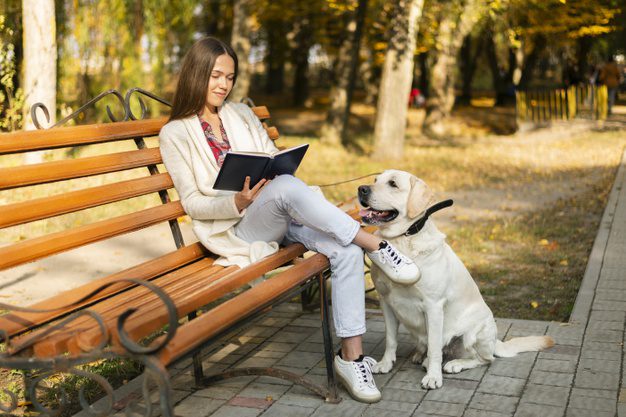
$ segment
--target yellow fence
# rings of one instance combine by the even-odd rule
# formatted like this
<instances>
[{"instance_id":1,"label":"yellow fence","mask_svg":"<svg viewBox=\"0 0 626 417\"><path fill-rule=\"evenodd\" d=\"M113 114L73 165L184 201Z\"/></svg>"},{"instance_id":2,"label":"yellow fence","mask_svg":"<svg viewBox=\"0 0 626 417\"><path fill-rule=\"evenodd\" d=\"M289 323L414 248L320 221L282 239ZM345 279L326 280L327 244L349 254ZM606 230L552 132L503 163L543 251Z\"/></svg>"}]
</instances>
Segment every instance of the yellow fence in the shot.
<instances>
[{"instance_id":1,"label":"yellow fence","mask_svg":"<svg viewBox=\"0 0 626 417\"><path fill-rule=\"evenodd\" d=\"M600 120L606 119L608 111L608 92L606 86L598 86L587 85L583 86L573 86L563 89L520 91L516 91L516 115L519 122L544 123L559 120L569 120L576 117Z\"/></svg>"}]
</instances>

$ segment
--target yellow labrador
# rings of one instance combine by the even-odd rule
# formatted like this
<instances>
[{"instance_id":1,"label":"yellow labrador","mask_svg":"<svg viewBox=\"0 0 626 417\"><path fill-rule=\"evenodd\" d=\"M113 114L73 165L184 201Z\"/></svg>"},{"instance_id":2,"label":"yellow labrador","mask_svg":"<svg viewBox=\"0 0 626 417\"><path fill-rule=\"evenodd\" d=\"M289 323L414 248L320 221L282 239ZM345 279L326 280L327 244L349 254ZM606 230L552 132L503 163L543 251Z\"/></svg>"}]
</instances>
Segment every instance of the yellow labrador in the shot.
<instances>
[{"instance_id":1,"label":"yellow labrador","mask_svg":"<svg viewBox=\"0 0 626 417\"><path fill-rule=\"evenodd\" d=\"M373 369L377 373L387 373L392 369L396 356L398 327L400 323L408 329L416 345L413 362L421 362L427 372L421 383L424 388L433 389L442 387L442 362L445 354L446 362L443 366L443 372L455 373L489 363L496 357L511 357L523 351L537 351L553 346L554 342L550 336L534 336L514 338L504 342L498 340L496 324L491 311L484 301L477 286L464 265L446 242L445 237L428 217L434 210L451 205L451 201L431 207L433 193L423 181L409 173L395 170L388 170L377 176L374 184L359 186L359 201L365 209L360 212L364 223L378 225L378 233L415 262L421 271L421 277L416 283L409 285L398 284L390 279L376 266L372 264L372 277L379 295L386 326L386 349L383 357Z\"/></svg>"}]
</instances>

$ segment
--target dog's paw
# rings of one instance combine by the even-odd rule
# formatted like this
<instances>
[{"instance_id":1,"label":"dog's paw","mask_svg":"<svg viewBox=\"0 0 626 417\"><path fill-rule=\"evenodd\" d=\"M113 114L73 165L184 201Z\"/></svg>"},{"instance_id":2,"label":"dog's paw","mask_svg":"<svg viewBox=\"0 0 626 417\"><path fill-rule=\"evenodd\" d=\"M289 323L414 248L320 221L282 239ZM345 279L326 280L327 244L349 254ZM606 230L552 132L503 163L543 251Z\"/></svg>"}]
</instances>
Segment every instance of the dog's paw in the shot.
<instances>
[{"instance_id":1,"label":"dog's paw","mask_svg":"<svg viewBox=\"0 0 626 417\"><path fill-rule=\"evenodd\" d=\"M393 367L394 361L390 360L385 360L384 358L379 362L373 366L372 371L373 373L378 374L384 374L390 372Z\"/></svg>"},{"instance_id":2,"label":"dog's paw","mask_svg":"<svg viewBox=\"0 0 626 417\"><path fill-rule=\"evenodd\" d=\"M422 379L421 384L424 389L436 389L441 387L443 383L443 379L441 374L433 374L427 373L426 376Z\"/></svg>"},{"instance_id":3,"label":"dog's paw","mask_svg":"<svg viewBox=\"0 0 626 417\"><path fill-rule=\"evenodd\" d=\"M443 366L443 368L444 372L453 374L461 372L464 368L462 363L458 360L452 360L448 362Z\"/></svg>"}]
</instances>

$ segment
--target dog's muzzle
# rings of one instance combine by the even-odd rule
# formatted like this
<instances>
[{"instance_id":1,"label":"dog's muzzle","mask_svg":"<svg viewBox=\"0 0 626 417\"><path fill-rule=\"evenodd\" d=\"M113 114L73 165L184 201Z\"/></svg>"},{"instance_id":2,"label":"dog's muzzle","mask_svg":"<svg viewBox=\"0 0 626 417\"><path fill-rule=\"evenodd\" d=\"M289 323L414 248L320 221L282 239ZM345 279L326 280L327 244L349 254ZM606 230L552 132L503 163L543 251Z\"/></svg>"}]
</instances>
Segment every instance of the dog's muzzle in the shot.
<instances>
[{"instance_id":1,"label":"dog's muzzle","mask_svg":"<svg viewBox=\"0 0 626 417\"><path fill-rule=\"evenodd\" d=\"M369 201L371 196L371 187L364 185L358 187L358 196L360 204L365 208L359 212L363 222L368 224L375 225L385 223L393 220L398 216L399 212L396 209L380 210L370 207Z\"/></svg>"}]
</instances>

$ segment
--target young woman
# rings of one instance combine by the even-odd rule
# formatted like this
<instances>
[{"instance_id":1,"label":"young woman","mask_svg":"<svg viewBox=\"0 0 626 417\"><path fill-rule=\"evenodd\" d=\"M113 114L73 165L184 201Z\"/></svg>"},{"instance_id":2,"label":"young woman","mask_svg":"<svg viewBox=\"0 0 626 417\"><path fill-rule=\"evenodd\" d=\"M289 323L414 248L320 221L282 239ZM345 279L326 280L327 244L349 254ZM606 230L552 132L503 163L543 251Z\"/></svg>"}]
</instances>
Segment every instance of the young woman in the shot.
<instances>
[{"instance_id":1,"label":"young woman","mask_svg":"<svg viewBox=\"0 0 626 417\"><path fill-rule=\"evenodd\" d=\"M365 320L363 248L373 261L398 282L410 284L419 279L419 271L416 265L378 237L361 230L359 223L329 202L324 197L293 176L281 175L270 181L263 180L251 188L248 177L241 192L213 190L212 186L225 155L230 150L271 152L277 150L257 118L247 105L226 101L237 78L237 57L230 46L217 39L208 37L197 41L186 54L182 65L169 121L160 132L160 147L164 163L171 176L185 211L193 219L193 230L202 244L212 252L221 256L216 263L243 267L278 250L279 243L302 242L308 249L325 254L330 260L332 275L332 310L336 335L341 338L341 349L334 361L334 367L340 379L353 397L364 402L377 402L381 395L375 384L371 370L375 360L363 356L361 339L366 330Z\"/></svg>"}]
</instances>

